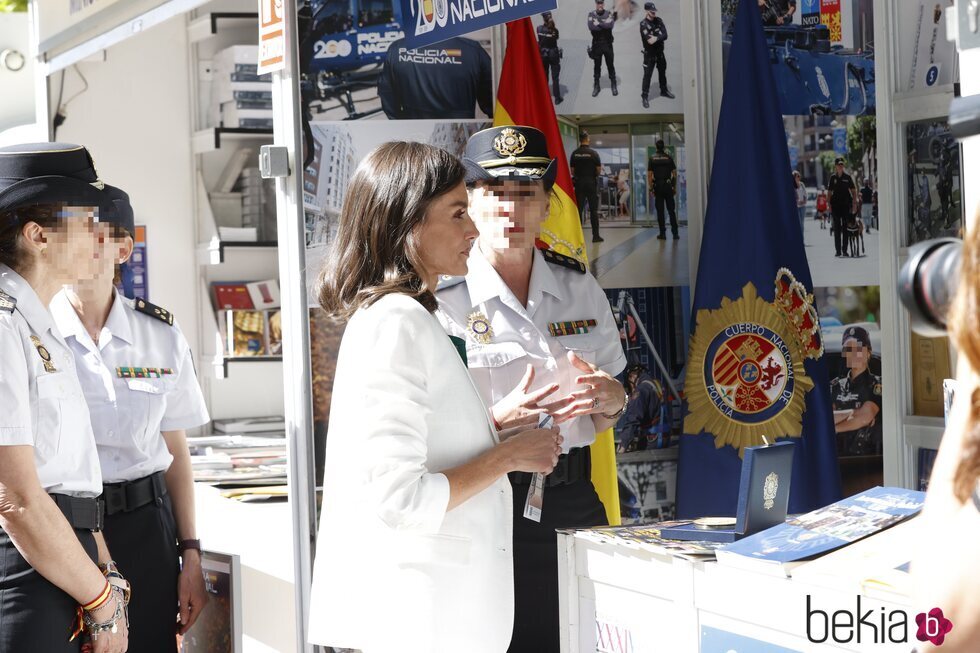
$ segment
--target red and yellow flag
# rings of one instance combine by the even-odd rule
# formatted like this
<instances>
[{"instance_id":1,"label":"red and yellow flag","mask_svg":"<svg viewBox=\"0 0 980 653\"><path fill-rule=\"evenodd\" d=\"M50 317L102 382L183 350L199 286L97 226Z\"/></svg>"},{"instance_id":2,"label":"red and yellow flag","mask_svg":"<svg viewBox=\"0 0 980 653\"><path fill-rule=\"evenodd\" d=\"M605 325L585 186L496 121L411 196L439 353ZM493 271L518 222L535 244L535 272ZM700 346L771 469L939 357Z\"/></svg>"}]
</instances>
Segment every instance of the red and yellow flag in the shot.
<instances>
[{"instance_id":1,"label":"red and yellow flag","mask_svg":"<svg viewBox=\"0 0 980 653\"><path fill-rule=\"evenodd\" d=\"M554 189L558 199L552 203L549 218L543 223L540 239L557 252L572 256L587 263L587 254L569 169L536 38L530 17L507 23L507 46L497 96L493 125L520 125L533 127L541 131L546 137L550 155L558 159L558 171ZM604 506L610 525L621 524L613 433L611 429L597 435L595 443L591 447L593 484Z\"/></svg>"}]
</instances>

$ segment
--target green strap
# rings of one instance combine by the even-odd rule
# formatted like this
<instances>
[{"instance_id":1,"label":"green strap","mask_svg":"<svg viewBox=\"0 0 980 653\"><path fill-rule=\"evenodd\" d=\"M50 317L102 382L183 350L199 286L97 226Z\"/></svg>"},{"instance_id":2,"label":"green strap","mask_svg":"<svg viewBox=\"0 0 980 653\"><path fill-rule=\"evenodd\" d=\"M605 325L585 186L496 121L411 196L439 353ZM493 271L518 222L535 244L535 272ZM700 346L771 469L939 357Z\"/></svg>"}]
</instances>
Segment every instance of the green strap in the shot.
<instances>
[{"instance_id":1,"label":"green strap","mask_svg":"<svg viewBox=\"0 0 980 653\"><path fill-rule=\"evenodd\" d=\"M468 362L466 350L466 342L461 338L454 336L450 335L449 338L455 347L461 358L465 366L469 367L468 366Z\"/></svg>"}]
</instances>

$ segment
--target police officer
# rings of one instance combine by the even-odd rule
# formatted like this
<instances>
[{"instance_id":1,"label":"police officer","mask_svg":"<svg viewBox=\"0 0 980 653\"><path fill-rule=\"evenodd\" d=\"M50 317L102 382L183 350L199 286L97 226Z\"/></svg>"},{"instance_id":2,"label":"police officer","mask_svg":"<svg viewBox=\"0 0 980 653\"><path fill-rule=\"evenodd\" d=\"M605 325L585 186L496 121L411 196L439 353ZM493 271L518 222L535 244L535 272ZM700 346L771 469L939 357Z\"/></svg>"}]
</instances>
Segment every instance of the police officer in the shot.
<instances>
[{"instance_id":1,"label":"police officer","mask_svg":"<svg viewBox=\"0 0 980 653\"><path fill-rule=\"evenodd\" d=\"M476 106L488 117L493 117L492 69L490 57L478 42L464 37L455 37L425 48L407 49L402 38L390 44L378 83L378 94L385 114L391 119L474 119Z\"/></svg>"},{"instance_id":2,"label":"police officer","mask_svg":"<svg viewBox=\"0 0 980 653\"><path fill-rule=\"evenodd\" d=\"M562 52L558 45L559 32L553 19L552 13L550 11L542 13L543 23L536 28L539 48L544 68L546 83L550 72L552 83L552 92L555 105L560 104L563 100L559 85L559 79L561 67L560 63L562 56Z\"/></svg>"},{"instance_id":3,"label":"police officer","mask_svg":"<svg viewBox=\"0 0 980 653\"><path fill-rule=\"evenodd\" d=\"M882 450L881 430L877 420L881 407L881 378L870 372L871 342L868 332L863 327L851 326L846 329L842 338L842 355L846 363L847 371L831 382L831 397L835 420L835 430L838 435L838 450L847 455L871 455L880 454Z\"/></svg>"},{"instance_id":4,"label":"police officer","mask_svg":"<svg viewBox=\"0 0 980 653\"><path fill-rule=\"evenodd\" d=\"M644 6L646 13L640 24L640 33L643 50L643 64L644 72L642 81L641 94L642 103L644 108L649 108L649 91L653 68L657 68L661 96L673 99L674 95L668 89L665 72L666 68L666 60L664 52L664 44L668 37L666 26L662 19L656 16L656 7L654 2L646 2Z\"/></svg>"},{"instance_id":5,"label":"police officer","mask_svg":"<svg viewBox=\"0 0 980 653\"><path fill-rule=\"evenodd\" d=\"M108 578L98 564L109 562L109 551L102 536L101 475L89 414L76 374L73 357L46 306L61 286L93 274L97 243L94 229L110 188L99 179L86 148L61 142L0 147L0 472L0 639L0 653L81 651L83 629L93 638L94 653L119 653L127 649L126 582L119 575ZM81 606L81 624L75 615Z\"/></svg>"},{"instance_id":6,"label":"police officer","mask_svg":"<svg viewBox=\"0 0 980 653\"><path fill-rule=\"evenodd\" d=\"M676 217L674 197L676 186L676 166L672 158L665 150L665 144L663 140L658 139L656 143L656 152L648 158L647 182L654 195L660 233L657 239L666 240L666 229L664 211L665 205L669 214L673 240L679 239L678 223Z\"/></svg>"},{"instance_id":7,"label":"police officer","mask_svg":"<svg viewBox=\"0 0 980 653\"><path fill-rule=\"evenodd\" d=\"M768 26L777 26L788 25L792 23L792 18L797 8L797 0L758 0L758 4L760 8L763 23Z\"/></svg>"},{"instance_id":8,"label":"police officer","mask_svg":"<svg viewBox=\"0 0 980 653\"><path fill-rule=\"evenodd\" d=\"M576 198L576 202L580 212L584 212L588 204L592 234L592 242L604 242L599 233L598 202L598 178L601 173L602 166L598 153L590 147L590 135L584 131L580 135L580 146L570 155L570 166Z\"/></svg>"},{"instance_id":9,"label":"police officer","mask_svg":"<svg viewBox=\"0 0 980 653\"><path fill-rule=\"evenodd\" d=\"M74 356L76 370L89 407L103 478L102 492L106 513L104 535L115 556L115 565L138 589L129 607L131 650L149 653L176 653L176 632L186 632L207 602L194 519L193 476L184 430L204 424L210 420L195 375L190 348L170 312L140 299L134 301L120 297L112 287L117 265L129 259L133 249L134 219L128 196L121 191L114 194L114 210L95 226L101 248L95 261L97 273L56 295L50 306L58 328Z\"/></svg>"},{"instance_id":10,"label":"police officer","mask_svg":"<svg viewBox=\"0 0 980 653\"><path fill-rule=\"evenodd\" d=\"M651 376L643 365L632 365L626 371L625 388L629 394L629 400L627 408L616 427L620 435L621 450L626 451L646 450L647 446L647 435L652 427L660 421L663 402L663 389L659 382Z\"/></svg>"},{"instance_id":11,"label":"police officer","mask_svg":"<svg viewBox=\"0 0 980 653\"><path fill-rule=\"evenodd\" d=\"M470 190L469 211L481 234L470 255L467 276L449 282L438 293L440 319L450 334L465 340L470 374L497 424L504 428L527 419L537 422L538 413L549 412L561 426L564 453L546 481L541 523L523 517L531 474L512 474L514 514L515 622L511 653L555 653L559 652L557 553L556 528L587 527L606 523L605 513L590 479L589 446L597 433L612 427L625 409L626 393L613 376L623 371L626 361L609 303L602 289L580 261L551 251L535 249L535 240L548 213L558 162L550 157L544 135L534 128L516 126L487 129L470 137L464 156Z\"/></svg>"},{"instance_id":12,"label":"police officer","mask_svg":"<svg viewBox=\"0 0 980 653\"><path fill-rule=\"evenodd\" d=\"M598 95L600 91L601 66L603 58L605 59L613 96L618 96L617 81L614 64L613 35L612 31L619 12L606 12L603 0L595 0L596 9L588 14L587 23L592 39L589 53L594 62L594 85L592 94L593 98Z\"/></svg>"},{"instance_id":13,"label":"police officer","mask_svg":"<svg viewBox=\"0 0 980 653\"><path fill-rule=\"evenodd\" d=\"M831 177L828 183L828 192L832 218L836 256L848 257L847 238L844 232L845 225L855 211L858 204L857 188L852 177L844 171L844 158L838 157L835 161L835 172ZM851 252L855 257L858 252Z\"/></svg>"}]
</instances>

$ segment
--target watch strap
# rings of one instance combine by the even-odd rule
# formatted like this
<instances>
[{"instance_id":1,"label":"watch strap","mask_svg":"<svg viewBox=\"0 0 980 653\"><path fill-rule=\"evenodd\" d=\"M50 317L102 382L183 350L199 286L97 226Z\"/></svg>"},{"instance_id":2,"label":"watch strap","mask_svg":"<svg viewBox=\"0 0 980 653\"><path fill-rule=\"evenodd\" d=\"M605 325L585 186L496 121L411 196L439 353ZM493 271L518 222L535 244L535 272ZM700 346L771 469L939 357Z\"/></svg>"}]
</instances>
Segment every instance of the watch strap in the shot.
<instances>
[{"instance_id":1,"label":"watch strap","mask_svg":"<svg viewBox=\"0 0 980 653\"><path fill-rule=\"evenodd\" d=\"M178 548L181 554L188 550L196 550L199 554L201 551L201 543L199 539L187 539L179 541Z\"/></svg>"}]
</instances>

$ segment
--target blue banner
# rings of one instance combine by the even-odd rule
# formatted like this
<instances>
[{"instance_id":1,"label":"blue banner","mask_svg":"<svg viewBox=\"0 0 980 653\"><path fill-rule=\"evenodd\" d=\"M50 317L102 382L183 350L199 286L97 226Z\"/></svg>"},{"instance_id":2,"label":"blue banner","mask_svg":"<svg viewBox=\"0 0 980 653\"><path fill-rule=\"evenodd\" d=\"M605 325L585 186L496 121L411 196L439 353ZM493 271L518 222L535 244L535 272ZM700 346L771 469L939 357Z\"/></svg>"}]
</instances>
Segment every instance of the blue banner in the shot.
<instances>
[{"instance_id":1,"label":"blue banner","mask_svg":"<svg viewBox=\"0 0 980 653\"><path fill-rule=\"evenodd\" d=\"M796 442L788 512L805 512L838 500L841 492L829 383L810 274L794 194L789 153L757 0L740 0L722 98L693 304L695 323L692 330L685 384L687 412L680 441L677 492L677 517L735 516L744 448L787 438ZM773 484L791 482L780 477Z\"/></svg>"},{"instance_id":2,"label":"blue banner","mask_svg":"<svg viewBox=\"0 0 980 653\"><path fill-rule=\"evenodd\" d=\"M834 150L835 154L843 156L847 154L847 132L846 128L834 128L833 132Z\"/></svg>"},{"instance_id":3,"label":"blue banner","mask_svg":"<svg viewBox=\"0 0 980 653\"><path fill-rule=\"evenodd\" d=\"M557 0L401 0L402 25L405 33L406 48L418 48L485 28L553 10L557 7Z\"/></svg>"}]
</instances>

